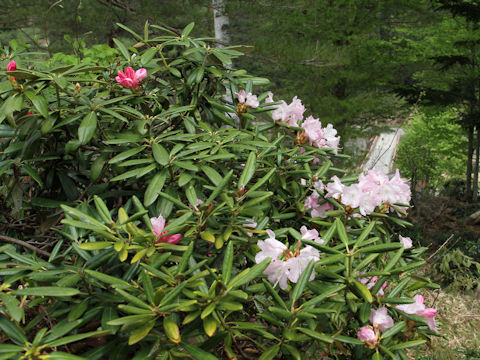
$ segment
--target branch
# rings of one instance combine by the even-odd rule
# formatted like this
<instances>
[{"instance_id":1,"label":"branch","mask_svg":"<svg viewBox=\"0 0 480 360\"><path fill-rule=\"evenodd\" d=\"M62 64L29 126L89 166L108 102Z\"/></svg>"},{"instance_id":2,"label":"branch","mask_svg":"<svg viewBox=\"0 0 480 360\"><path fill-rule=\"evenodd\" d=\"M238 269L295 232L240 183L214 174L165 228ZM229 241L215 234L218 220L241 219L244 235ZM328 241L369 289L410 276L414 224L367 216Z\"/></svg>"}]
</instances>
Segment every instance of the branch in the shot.
<instances>
[{"instance_id":1,"label":"branch","mask_svg":"<svg viewBox=\"0 0 480 360\"><path fill-rule=\"evenodd\" d=\"M50 253L43 250L41 250L30 244L21 240L20 240L3 235L0 235L0 239L5 241L19 245L31 250L41 255L49 258L51 255Z\"/></svg>"}]
</instances>

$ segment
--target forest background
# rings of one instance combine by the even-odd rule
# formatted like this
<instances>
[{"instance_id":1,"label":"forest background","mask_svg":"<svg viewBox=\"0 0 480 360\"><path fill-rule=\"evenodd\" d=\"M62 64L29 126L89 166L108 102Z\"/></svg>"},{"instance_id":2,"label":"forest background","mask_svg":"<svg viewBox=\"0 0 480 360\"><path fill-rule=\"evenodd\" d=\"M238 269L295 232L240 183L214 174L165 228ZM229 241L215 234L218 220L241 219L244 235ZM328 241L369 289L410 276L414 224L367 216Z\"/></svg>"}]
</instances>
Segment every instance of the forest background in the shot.
<instances>
[{"instance_id":1,"label":"forest background","mask_svg":"<svg viewBox=\"0 0 480 360\"><path fill-rule=\"evenodd\" d=\"M342 135L342 144L347 154L355 155L350 162L350 168L358 172L368 147L358 150L358 138L372 138L382 131L402 126L407 132L400 143L396 164L411 181L415 208L411 216L415 226L410 233L417 242L430 247L437 260L429 271L436 273L445 283L461 293L473 294L477 292L477 280L480 276L480 247L478 243L478 227L468 222L468 216L478 210L478 187L480 130L480 1L381 0L263 0L259 1L239 0L216 1L90 0L50 1L46 0L3 0L0 12L0 36L2 61L16 52L26 68L31 57L74 64L80 58L89 58L94 62L113 61L118 54L112 39L118 38L128 45L134 45L131 37L116 24L121 23L140 33L146 21L180 31L190 22L195 22L195 37L214 36L214 8L219 6L229 18L228 32L231 44L243 44L246 55L236 60L234 66L271 80L269 87L279 98L290 99L297 95L324 124L332 123ZM475 350L473 346L460 349L466 353Z\"/></svg>"}]
</instances>

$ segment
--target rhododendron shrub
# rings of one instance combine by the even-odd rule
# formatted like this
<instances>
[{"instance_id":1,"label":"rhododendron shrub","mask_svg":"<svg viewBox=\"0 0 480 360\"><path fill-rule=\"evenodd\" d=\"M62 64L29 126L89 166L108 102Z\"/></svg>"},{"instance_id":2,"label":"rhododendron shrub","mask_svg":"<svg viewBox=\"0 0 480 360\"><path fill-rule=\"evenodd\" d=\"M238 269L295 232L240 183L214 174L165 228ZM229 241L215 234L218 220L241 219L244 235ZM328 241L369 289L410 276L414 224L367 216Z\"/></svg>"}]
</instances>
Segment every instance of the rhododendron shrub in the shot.
<instances>
[{"instance_id":1,"label":"rhododendron shrub","mask_svg":"<svg viewBox=\"0 0 480 360\"><path fill-rule=\"evenodd\" d=\"M32 221L28 228L5 234L18 240L0 247L0 333L0 353L8 358L159 359L317 359L321 358L356 359L407 358L406 349L422 345L441 328L435 320L436 310L423 302L422 290L438 286L414 271L423 265L424 248L418 248L391 230L409 225L402 217L408 209L410 197L405 179L397 172L392 178L373 170L364 174L348 176L337 166L342 156L340 138L332 125L323 123L297 96L289 103L267 91L269 80L251 76L230 64L240 54L235 47L215 48L213 40L191 38L192 24L178 34L156 26L143 37L124 27L138 42L132 48L115 41L122 58L107 67L85 64L51 67L21 59L15 69L5 66L0 117L2 185L11 190L2 192L4 207L9 216ZM27 242L47 231L49 242Z\"/></svg>"}]
</instances>

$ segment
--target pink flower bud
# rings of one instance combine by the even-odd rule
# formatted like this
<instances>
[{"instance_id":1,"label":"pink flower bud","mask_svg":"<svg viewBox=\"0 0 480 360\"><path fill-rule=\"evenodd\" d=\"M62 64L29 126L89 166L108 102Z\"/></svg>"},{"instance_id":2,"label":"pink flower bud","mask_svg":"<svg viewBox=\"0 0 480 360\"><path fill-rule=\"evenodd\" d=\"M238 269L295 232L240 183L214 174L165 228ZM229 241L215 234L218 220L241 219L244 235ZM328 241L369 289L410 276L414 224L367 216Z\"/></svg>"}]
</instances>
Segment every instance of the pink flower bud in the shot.
<instances>
[{"instance_id":1,"label":"pink flower bud","mask_svg":"<svg viewBox=\"0 0 480 360\"><path fill-rule=\"evenodd\" d=\"M368 346L372 348L376 346L377 340L377 335L373 329L369 326L365 326L361 328L360 328L357 334L357 338L362 341Z\"/></svg>"},{"instance_id":2,"label":"pink flower bud","mask_svg":"<svg viewBox=\"0 0 480 360\"><path fill-rule=\"evenodd\" d=\"M16 63L13 59L7 66L6 70L9 71L15 71L17 70Z\"/></svg>"}]
</instances>

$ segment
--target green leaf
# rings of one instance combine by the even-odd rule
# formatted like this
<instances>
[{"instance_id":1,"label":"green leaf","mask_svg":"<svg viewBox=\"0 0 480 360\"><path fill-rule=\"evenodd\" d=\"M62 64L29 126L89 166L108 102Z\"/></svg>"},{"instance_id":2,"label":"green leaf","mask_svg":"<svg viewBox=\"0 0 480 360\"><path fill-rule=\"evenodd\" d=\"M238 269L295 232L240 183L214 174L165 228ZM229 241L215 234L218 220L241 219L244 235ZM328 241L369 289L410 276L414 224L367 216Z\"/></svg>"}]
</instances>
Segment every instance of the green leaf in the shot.
<instances>
[{"instance_id":1,"label":"green leaf","mask_svg":"<svg viewBox=\"0 0 480 360\"><path fill-rule=\"evenodd\" d=\"M45 343L47 343L57 339L68 333L82 324L82 320L68 321L68 319L64 318L52 327L49 334L44 340Z\"/></svg>"},{"instance_id":2,"label":"green leaf","mask_svg":"<svg viewBox=\"0 0 480 360\"><path fill-rule=\"evenodd\" d=\"M162 171L156 174L152 179L147 187L147 188L144 195L144 205L148 207L149 206L155 202L155 201L158 197L165 183L167 175L167 171L166 170L162 170Z\"/></svg>"},{"instance_id":3,"label":"green leaf","mask_svg":"<svg viewBox=\"0 0 480 360\"><path fill-rule=\"evenodd\" d=\"M265 351L263 353L259 358L259 360L271 360L275 358L275 357L278 353L280 349L280 344L279 346L278 344L274 346L269 348Z\"/></svg>"},{"instance_id":4,"label":"green leaf","mask_svg":"<svg viewBox=\"0 0 480 360\"><path fill-rule=\"evenodd\" d=\"M21 167L38 183L40 187L43 187L43 183L40 177L34 169L29 166L25 164L24 163Z\"/></svg>"},{"instance_id":5,"label":"green leaf","mask_svg":"<svg viewBox=\"0 0 480 360\"><path fill-rule=\"evenodd\" d=\"M0 328L3 332L4 334L8 334L9 339L10 339L15 343L19 345L22 345L28 342L28 341L25 335L21 329L9 320L9 319L2 315L0 315Z\"/></svg>"},{"instance_id":6,"label":"green leaf","mask_svg":"<svg viewBox=\"0 0 480 360\"><path fill-rule=\"evenodd\" d=\"M124 288L129 287L131 287L129 283L123 280L116 277L105 274L97 271L87 269L86 268L85 273L94 278L101 281L102 282L115 286L120 286Z\"/></svg>"},{"instance_id":7,"label":"green leaf","mask_svg":"<svg viewBox=\"0 0 480 360\"><path fill-rule=\"evenodd\" d=\"M140 341L149 334L151 330L154 326L156 322L155 320L150 320L132 331L128 340L128 345L132 345Z\"/></svg>"},{"instance_id":8,"label":"green leaf","mask_svg":"<svg viewBox=\"0 0 480 360\"><path fill-rule=\"evenodd\" d=\"M81 144L85 144L89 142L92 138L95 133L97 126L97 117L95 112L93 111L92 111L84 117L78 129L78 137Z\"/></svg>"},{"instance_id":9,"label":"green leaf","mask_svg":"<svg viewBox=\"0 0 480 360\"><path fill-rule=\"evenodd\" d=\"M195 24L196 23L192 22L190 23L186 26L182 32L182 38L187 37L189 35L193 28Z\"/></svg>"},{"instance_id":10,"label":"green leaf","mask_svg":"<svg viewBox=\"0 0 480 360\"><path fill-rule=\"evenodd\" d=\"M354 249L362 246L362 243L366 240L368 236L371 232L376 224L375 220L374 222L373 220L362 232L358 238L357 237L356 242L354 246Z\"/></svg>"},{"instance_id":11,"label":"green leaf","mask_svg":"<svg viewBox=\"0 0 480 360\"><path fill-rule=\"evenodd\" d=\"M404 330L407 326L405 321L401 321L394 324L394 326L388 329L384 332L383 331L381 339L385 339L394 335Z\"/></svg>"},{"instance_id":12,"label":"green leaf","mask_svg":"<svg viewBox=\"0 0 480 360\"><path fill-rule=\"evenodd\" d=\"M344 225L340 219L341 218L336 218L335 221L337 232L338 235L341 241L342 241L346 248L348 248L349 238L348 236Z\"/></svg>"},{"instance_id":13,"label":"green leaf","mask_svg":"<svg viewBox=\"0 0 480 360\"><path fill-rule=\"evenodd\" d=\"M346 288L346 284L342 284L334 286L328 288L322 293L306 302L303 305L304 308L314 306L321 302L327 298L331 295L341 291Z\"/></svg>"},{"instance_id":14,"label":"green leaf","mask_svg":"<svg viewBox=\"0 0 480 360\"><path fill-rule=\"evenodd\" d=\"M223 178L216 170L206 165L200 165L200 168L214 185L217 186L220 184Z\"/></svg>"},{"instance_id":15,"label":"green leaf","mask_svg":"<svg viewBox=\"0 0 480 360\"><path fill-rule=\"evenodd\" d=\"M37 111L46 119L48 119L48 107L46 99L43 96L37 95L30 91L26 91L25 94L33 104Z\"/></svg>"},{"instance_id":16,"label":"green leaf","mask_svg":"<svg viewBox=\"0 0 480 360\"><path fill-rule=\"evenodd\" d=\"M112 245L113 244L112 242L104 241L100 241L96 242L90 242L78 244L78 246L80 249L89 251L100 250L108 247Z\"/></svg>"},{"instance_id":17,"label":"green leaf","mask_svg":"<svg viewBox=\"0 0 480 360\"><path fill-rule=\"evenodd\" d=\"M79 290L74 288L60 287L51 287L45 286L47 287L29 287L13 291L12 294L18 295L39 296L51 296L56 297L69 296L73 296L79 294L80 292Z\"/></svg>"},{"instance_id":18,"label":"green leaf","mask_svg":"<svg viewBox=\"0 0 480 360\"><path fill-rule=\"evenodd\" d=\"M362 298L369 303L372 303L373 299L373 297L367 286L361 283L355 279L353 279L350 283L351 287L350 288L354 294Z\"/></svg>"},{"instance_id":19,"label":"green leaf","mask_svg":"<svg viewBox=\"0 0 480 360\"><path fill-rule=\"evenodd\" d=\"M181 342L180 345L192 356L194 360L218 360L218 358L212 354L203 350L200 348L196 346L186 342Z\"/></svg>"},{"instance_id":20,"label":"green leaf","mask_svg":"<svg viewBox=\"0 0 480 360\"><path fill-rule=\"evenodd\" d=\"M127 316L113 319L107 322L107 325L115 326L126 325L130 324L139 323L151 320L156 315L153 313L149 314L131 315Z\"/></svg>"},{"instance_id":21,"label":"green leaf","mask_svg":"<svg viewBox=\"0 0 480 360\"><path fill-rule=\"evenodd\" d=\"M425 343L426 343L426 340L422 339L418 340L415 340L402 343L391 346L389 349L391 351L399 350L414 347L416 347Z\"/></svg>"},{"instance_id":22,"label":"green leaf","mask_svg":"<svg viewBox=\"0 0 480 360\"><path fill-rule=\"evenodd\" d=\"M130 55L127 49L123 43L119 40L115 38L113 40L116 46L117 46L121 53L128 62L130 59Z\"/></svg>"},{"instance_id":23,"label":"green leaf","mask_svg":"<svg viewBox=\"0 0 480 360\"><path fill-rule=\"evenodd\" d=\"M233 170L230 170L227 174L218 185L206 201L207 204L211 203L224 189L228 184L233 173Z\"/></svg>"},{"instance_id":24,"label":"green leaf","mask_svg":"<svg viewBox=\"0 0 480 360\"><path fill-rule=\"evenodd\" d=\"M97 211L102 219L102 220L108 224L112 224L113 222L109 211L104 201L99 196L95 195L94 198L95 208L96 206Z\"/></svg>"},{"instance_id":25,"label":"green leaf","mask_svg":"<svg viewBox=\"0 0 480 360\"><path fill-rule=\"evenodd\" d=\"M338 335L333 337L336 340L345 343L355 345L364 345L364 342L360 341L359 339L341 335Z\"/></svg>"},{"instance_id":26,"label":"green leaf","mask_svg":"<svg viewBox=\"0 0 480 360\"><path fill-rule=\"evenodd\" d=\"M305 328L301 328L302 327L295 329L301 332L302 332L310 337L323 342L328 343L333 343L334 339L334 338L331 337L319 332Z\"/></svg>"},{"instance_id":27,"label":"green leaf","mask_svg":"<svg viewBox=\"0 0 480 360\"><path fill-rule=\"evenodd\" d=\"M315 262L316 261L312 260L310 262L300 276L292 292L291 298L292 306L292 310L294 306L294 304L300 297L303 293L304 289L308 282L313 270Z\"/></svg>"},{"instance_id":28,"label":"green leaf","mask_svg":"<svg viewBox=\"0 0 480 360\"><path fill-rule=\"evenodd\" d=\"M6 353L23 352L24 350L24 348L22 346L10 344L6 344L2 343L1 345L0 343L0 354L2 353Z\"/></svg>"},{"instance_id":29,"label":"green leaf","mask_svg":"<svg viewBox=\"0 0 480 360\"><path fill-rule=\"evenodd\" d=\"M86 338L94 336L98 337L102 335L106 335L110 333L110 329L106 331L93 331L65 337L58 339L46 344L49 347L56 347L64 345L70 343L85 339Z\"/></svg>"},{"instance_id":30,"label":"green leaf","mask_svg":"<svg viewBox=\"0 0 480 360\"><path fill-rule=\"evenodd\" d=\"M224 284L228 284L228 283L230 279L232 270L233 262L233 241L229 241L225 251L222 268L222 280Z\"/></svg>"},{"instance_id":31,"label":"green leaf","mask_svg":"<svg viewBox=\"0 0 480 360\"><path fill-rule=\"evenodd\" d=\"M391 251L399 249L403 247L402 243L397 242L399 243L388 243L369 246L362 248L358 250L359 252L374 253L378 253Z\"/></svg>"},{"instance_id":32,"label":"green leaf","mask_svg":"<svg viewBox=\"0 0 480 360\"><path fill-rule=\"evenodd\" d=\"M0 293L0 298L2 301L4 306L5 306L8 313L16 322L20 322L23 316L24 312L23 308L19 307L20 303L15 297L10 295L6 293Z\"/></svg>"},{"instance_id":33,"label":"green leaf","mask_svg":"<svg viewBox=\"0 0 480 360\"><path fill-rule=\"evenodd\" d=\"M50 359L57 360L85 360L85 358L83 357L67 353L58 351L54 351L54 352L48 354L45 359L50 360Z\"/></svg>"},{"instance_id":34,"label":"green leaf","mask_svg":"<svg viewBox=\"0 0 480 360\"><path fill-rule=\"evenodd\" d=\"M248 183L253 176L255 172L256 164L256 155L254 151L251 151L249 155L243 171L239 179L238 184L238 189L243 189Z\"/></svg>"},{"instance_id":35,"label":"green leaf","mask_svg":"<svg viewBox=\"0 0 480 360\"><path fill-rule=\"evenodd\" d=\"M161 145L157 143L156 143L152 145L152 149L154 157L156 162L163 166L165 166L170 162L170 158L169 154L165 148Z\"/></svg>"},{"instance_id":36,"label":"green leaf","mask_svg":"<svg viewBox=\"0 0 480 360\"><path fill-rule=\"evenodd\" d=\"M113 157L109 162L111 164L113 164L121 162L130 157L144 150L146 146L142 145L142 146L135 147L131 149L125 151Z\"/></svg>"},{"instance_id":37,"label":"green leaf","mask_svg":"<svg viewBox=\"0 0 480 360\"><path fill-rule=\"evenodd\" d=\"M260 277L269 264L272 258L266 258L260 263L255 265L251 268L247 268L233 278L228 285L227 291L243 285L247 283L256 278Z\"/></svg>"}]
</instances>

